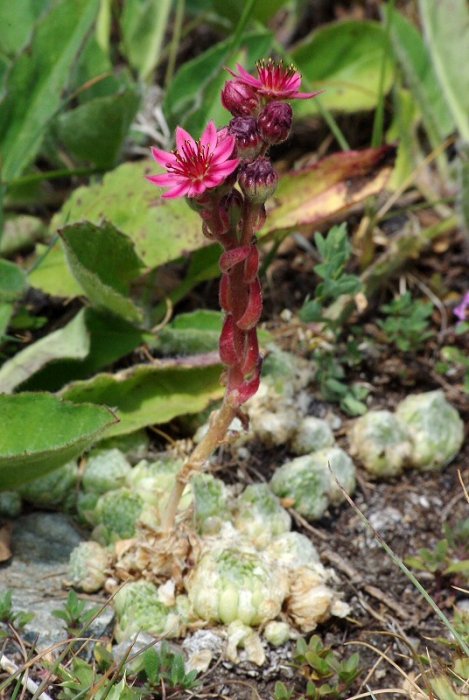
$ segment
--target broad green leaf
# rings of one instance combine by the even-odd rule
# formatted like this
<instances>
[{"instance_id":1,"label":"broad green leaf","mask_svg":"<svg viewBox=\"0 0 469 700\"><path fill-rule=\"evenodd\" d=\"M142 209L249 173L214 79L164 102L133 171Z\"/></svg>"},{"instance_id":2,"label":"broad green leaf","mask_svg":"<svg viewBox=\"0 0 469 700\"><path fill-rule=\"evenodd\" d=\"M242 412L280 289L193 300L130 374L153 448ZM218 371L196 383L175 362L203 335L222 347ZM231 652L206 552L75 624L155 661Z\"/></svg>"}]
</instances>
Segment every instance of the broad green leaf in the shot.
<instances>
[{"instance_id":1,"label":"broad green leaf","mask_svg":"<svg viewBox=\"0 0 469 700\"><path fill-rule=\"evenodd\" d=\"M71 298L82 295L83 291L80 286L71 273L67 264L63 248L61 241L57 241L50 249L45 245L40 244L36 246L36 256L41 260L28 276L28 281L31 287L36 288L52 296Z\"/></svg>"},{"instance_id":2,"label":"broad green leaf","mask_svg":"<svg viewBox=\"0 0 469 700\"><path fill-rule=\"evenodd\" d=\"M187 5L187 9L191 14L206 15L208 10L210 10L223 21L229 20L232 25L236 24L240 18L244 8L244 4L238 0L188 0ZM254 19L265 24L269 23L280 8L286 5L291 5L290 0L256 0L253 5L250 19ZM293 11L295 8L288 8Z\"/></svg>"},{"instance_id":3,"label":"broad green leaf","mask_svg":"<svg viewBox=\"0 0 469 700\"><path fill-rule=\"evenodd\" d=\"M221 311L205 310L199 310L188 313L180 314L169 324L160 330L154 341L150 343L151 347L166 356L185 356L214 351L218 351L219 340L223 324L224 315ZM264 344L272 340L270 333L260 329L259 334L260 343Z\"/></svg>"},{"instance_id":4,"label":"broad green leaf","mask_svg":"<svg viewBox=\"0 0 469 700\"><path fill-rule=\"evenodd\" d=\"M390 19L391 42L397 60L401 67L408 85L419 105L425 125L434 145L438 144L454 130L454 120L445 100L434 71L429 51L425 44L419 31L398 11L394 10Z\"/></svg>"},{"instance_id":5,"label":"broad green leaf","mask_svg":"<svg viewBox=\"0 0 469 700\"><path fill-rule=\"evenodd\" d=\"M108 54L110 49L110 45L112 29L112 8L113 0L100 0L100 7L96 23L95 32L96 41L104 53Z\"/></svg>"},{"instance_id":6,"label":"broad green leaf","mask_svg":"<svg viewBox=\"0 0 469 700\"><path fill-rule=\"evenodd\" d=\"M81 310L66 326L45 336L22 350L4 363L0 368L0 393L10 393L18 386L24 383L28 378L50 362L66 358L71 359L83 359L88 355L90 347L90 340L85 321L85 311Z\"/></svg>"},{"instance_id":7,"label":"broad green leaf","mask_svg":"<svg viewBox=\"0 0 469 700\"><path fill-rule=\"evenodd\" d=\"M420 15L426 40L440 88L459 131L465 141L469 141L469 74L465 62L469 54L469 9L466 0L419 0Z\"/></svg>"},{"instance_id":8,"label":"broad green leaf","mask_svg":"<svg viewBox=\"0 0 469 700\"><path fill-rule=\"evenodd\" d=\"M51 3L51 0L14 0L14 2L7 0L0 0L0 53L13 58L24 46L27 42L33 30L35 21L47 10Z\"/></svg>"},{"instance_id":9,"label":"broad green leaf","mask_svg":"<svg viewBox=\"0 0 469 700\"><path fill-rule=\"evenodd\" d=\"M122 33L122 42L124 53L132 67L137 71L140 78L145 81L150 78L159 61L163 39L168 27L168 20L173 0L125 0L120 20L120 25Z\"/></svg>"},{"instance_id":10,"label":"broad green leaf","mask_svg":"<svg viewBox=\"0 0 469 700\"><path fill-rule=\"evenodd\" d=\"M87 378L99 371L110 366L115 362L135 350L139 345L153 341L154 337L152 333L146 332L138 328L118 317L89 307L85 312L86 327L90 342L89 352L84 360L62 360L45 367L28 381L23 388L27 390L45 390L56 391L60 389L66 384L74 380Z\"/></svg>"},{"instance_id":11,"label":"broad green leaf","mask_svg":"<svg viewBox=\"0 0 469 700\"><path fill-rule=\"evenodd\" d=\"M202 282L215 279L220 275L219 261L221 249L219 244L213 244L194 251L191 256L189 264L181 282L177 287L168 294L166 298L174 305L180 301L196 286ZM153 322L158 323L164 318L167 308L166 301L160 303L156 308L153 315Z\"/></svg>"},{"instance_id":12,"label":"broad green leaf","mask_svg":"<svg viewBox=\"0 0 469 700\"><path fill-rule=\"evenodd\" d=\"M96 98L60 115L57 121L57 133L58 137L68 151L79 159L91 162L101 168L109 168L115 165L119 157L124 141L127 136L131 124L137 112L140 101L139 91L133 87L118 94Z\"/></svg>"},{"instance_id":13,"label":"broad green leaf","mask_svg":"<svg viewBox=\"0 0 469 700\"><path fill-rule=\"evenodd\" d=\"M86 220L98 225L105 219L134 242L136 253L149 269L178 258L184 253L197 249L207 243L201 232L200 218L182 199L166 200L161 198L162 190L147 182L144 175L162 172L155 162L150 160L143 160L138 162L124 164L106 175L100 184L78 188L53 220L52 227L56 229L68 224Z\"/></svg>"},{"instance_id":14,"label":"broad green leaf","mask_svg":"<svg viewBox=\"0 0 469 700\"><path fill-rule=\"evenodd\" d=\"M77 405L49 394L33 393L23 393L15 395L0 395L0 490L15 488L57 468L76 457L95 442L105 429L116 422L115 416L105 407L86 404Z\"/></svg>"},{"instance_id":15,"label":"broad green leaf","mask_svg":"<svg viewBox=\"0 0 469 700\"><path fill-rule=\"evenodd\" d=\"M10 261L0 259L0 302L13 302L21 297L26 287L26 276L22 269Z\"/></svg>"},{"instance_id":16,"label":"broad green leaf","mask_svg":"<svg viewBox=\"0 0 469 700\"><path fill-rule=\"evenodd\" d=\"M272 44L272 35L265 31L245 36L240 48L241 53L236 57L229 57L231 39L219 43L195 58L183 64L171 82L164 99L164 112L172 129L178 124L182 125L198 138L209 120L213 119L218 126L224 126L232 117L221 105L220 92L224 82L230 78L224 67L227 61L232 64L239 60L247 67L253 67L257 60L269 55Z\"/></svg>"},{"instance_id":17,"label":"broad green leaf","mask_svg":"<svg viewBox=\"0 0 469 700\"><path fill-rule=\"evenodd\" d=\"M469 234L469 143L458 143L459 157L458 167L459 169L458 175L459 185L459 208L459 212L463 227L468 238Z\"/></svg>"},{"instance_id":18,"label":"broad green leaf","mask_svg":"<svg viewBox=\"0 0 469 700\"><path fill-rule=\"evenodd\" d=\"M369 196L381 192L390 174L395 155L395 147L384 146L380 148L337 153L322 160L312 166L288 173L280 178L278 187L268 210L267 221L260 235L272 234L278 231L288 231L298 227L313 227L355 206Z\"/></svg>"},{"instance_id":19,"label":"broad green leaf","mask_svg":"<svg viewBox=\"0 0 469 700\"><path fill-rule=\"evenodd\" d=\"M0 240L0 255L5 256L11 255L25 248L31 247L35 242L45 236L47 229L41 218L27 215L13 215L5 218L3 233Z\"/></svg>"},{"instance_id":20,"label":"broad green leaf","mask_svg":"<svg viewBox=\"0 0 469 700\"><path fill-rule=\"evenodd\" d=\"M223 316L219 311L199 310L190 313L178 315L171 323L160 330L152 346L162 354L167 356L176 355L182 356L218 350L218 344L223 322Z\"/></svg>"},{"instance_id":21,"label":"broad green leaf","mask_svg":"<svg viewBox=\"0 0 469 700\"><path fill-rule=\"evenodd\" d=\"M177 416L202 411L212 400L220 398L223 394L223 388L220 383L221 366L219 364L203 366L203 355L198 367L179 360L155 361L150 365L138 365L114 374L101 373L89 380L70 384L62 393L63 397L76 402L90 402L108 405L115 409L120 422L108 430L105 436L129 433L148 425L165 423Z\"/></svg>"},{"instance_id":22,"label":"broad green leaf","mask_svg":"<svg viewBox=\"0 0 469 700\"><path fill-rule=\"evenodd\" d=\"M78 93L78 102L82 104L98 97L102 97L114 94L129 83L125 71L120 71L116 75L113 70L113 66L109 56L99 44L95 35L91 35L80 53L72 78L71 90Z\"/></svg>"},{"instance_id":23,"label":"broad green leaf","mask_svg":"<svg viewBox=\"0 0 469 700\"><path fill-rule=\"evenodd\" d=\"M416 134L421 122L420 110L411 91L403 88L396 88L393 93L394 108L392 121L386 133L386 143L398 143L397 157L394 169L387 184L387 190L394 191L401 187L410 176L416 165L422 158L420 154L420 144Z\"/></svg>"},{"instance_id":24,"label":"broad green leaf","mask_svg":"<svg viewBox=\"0 0 469 700\"><path fill-rule=\"evenodd\" d=\"M50 12L38 22L31 44L16 59L7 79L6 94L0 106L0 156L2 164L2 179L8 182L19 176L26 166L32 162L41 145L46 126L61 104L62 99L61 94L67 83L71 66L95 18L98 8L98 0L62 0L54 4Z\"/></svg>"},{"instance_id":25,"label":"broad green leaf","mask_svg":"<svg viewBox=\"0 0 469 700\"><path fill-rule=\"evenodd\" d=\"M115 229L112 224L106 223L99 227L87 222L83 222L64 227L60 232L71 271L93 305L106 309L128 321L137 322L141 320L142 314L129 297L130 282L140 275L142 266L130 239Z\"/></svg>"},{"instance_id":26,"label":"broad green leaf","mask_svg":"<svg viewBox=\"0 0 469 700\"><path fill-rule=\"evenodd\" d=\"M0 101L3 99L5 90L4 87L6 77L10 63L4 56L0 55Z\"/></svg>"},{"instance_id":27,"label":"broad green leaf","mask_svg":"<svg viewBox=\"0 0 469 700\"><path fill-rule=\"evenodd\" d=\"M326 109L348 112L374 109L378 100L381 67L383 52L387 47L385 33L382 26L378 23L369 21L342 21L322 26L301 42L291 53L292 58L313 89L325 89L320 99L322 104ZM317 111L314 100L304 100L295 107L300 115ZM386 95L392 85L392 64L389 58L386 62L383 88Z\"/></svg>"},{"instance_id":28,"label":"broad green leaf","mask_svg":"<svg viewBox=\"0 0 469 700\"><path fill-rule=\"evenodd\" d=\"M9 303L5 302L0 302L0 346L4 336L8 327L13 311L13 305Z\"/></svg>"}]
</instances>

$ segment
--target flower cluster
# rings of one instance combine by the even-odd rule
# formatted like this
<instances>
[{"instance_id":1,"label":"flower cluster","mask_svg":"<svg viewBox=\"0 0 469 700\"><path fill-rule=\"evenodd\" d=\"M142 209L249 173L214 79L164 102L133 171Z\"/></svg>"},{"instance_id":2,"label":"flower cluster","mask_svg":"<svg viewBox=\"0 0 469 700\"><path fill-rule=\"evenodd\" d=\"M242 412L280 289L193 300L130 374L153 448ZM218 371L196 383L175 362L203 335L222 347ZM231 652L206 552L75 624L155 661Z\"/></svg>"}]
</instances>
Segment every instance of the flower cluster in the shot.
<instances>
[{"instance_id":1,"label":"flower cluster","mask_svg":"<svg viewBox=\"0 0 469 700\"><path fill-rule=\"evenodd\" d=\"M210 122L198 142L180 126L176 130L176 148L172 153L152 148L153 158L167 171L162 175L148 176L148 180L159 186L168 188L163 198L188 197L187 202L201 215L204 236L220 243L224 250L221 256L220 304L226 315L220 340L220 357L226 368L227 399L233 407L238 407L256 392L259 385L262 360L259 351L256 328L262 312L262 293L258 274L259 258L255 235L265 222L265 201L274 193L278 177L266 152L272 146L288 139L292 122L292 110L286 100L311 98L319 93L300 93L301 76L294 68L269 59L258 64L256 78L238 64L236 72L229 70L234 79L226 82L221 97L223 105L234 116L227 128L219 130Z\"/></svg>"}]
</instances>

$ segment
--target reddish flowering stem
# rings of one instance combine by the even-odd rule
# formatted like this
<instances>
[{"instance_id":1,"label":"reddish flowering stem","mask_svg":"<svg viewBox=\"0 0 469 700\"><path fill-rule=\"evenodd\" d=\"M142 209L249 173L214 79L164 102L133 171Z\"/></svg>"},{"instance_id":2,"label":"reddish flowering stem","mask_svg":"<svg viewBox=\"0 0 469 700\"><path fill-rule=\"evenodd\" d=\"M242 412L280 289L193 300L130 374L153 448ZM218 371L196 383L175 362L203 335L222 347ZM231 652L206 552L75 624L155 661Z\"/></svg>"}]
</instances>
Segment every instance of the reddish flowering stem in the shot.
<instances>
[{"instance_id":1,"label":"reddish flowering stem","mask_svg":"<svg viewBox=\"0 0 469 700\"><path fill-rule=\"evenodd\" d=\"M179 502L187 482L193 472L202 470L212 453L224 440L230 424L235 416L244 417L239 407L258 390L262 363L257 336L257 327L262 311L262 296L259 278L259 254L255 235L262 227L266 217L264 203L275 191L278 177L267 154L270 146L285 141L291 131L292 108L284 101L294 99L308 99L317 93L300 93L301 77L296 68L270 60L257 63L257 77L251 75L238 64L236 72L229 70L234 79L227 82L222 93L222 102L234 117L227 128L217 130L211 121L198 142L180 126L176 130L176 149L172 153L152 148L154 159L166 169L166 173L147 177L156 185L168 188L163 196L167 198L185 197L201 217L203 234L209 239L218 241L223 249L220 259L221 276L219 293L220 305L225 315L219 346L220 358L226 369L222 378L227 388L221 408L212 415L206 435L185 462L177 478L162 524L165 530L173 528Z\"/></svg>"}]
</instances>

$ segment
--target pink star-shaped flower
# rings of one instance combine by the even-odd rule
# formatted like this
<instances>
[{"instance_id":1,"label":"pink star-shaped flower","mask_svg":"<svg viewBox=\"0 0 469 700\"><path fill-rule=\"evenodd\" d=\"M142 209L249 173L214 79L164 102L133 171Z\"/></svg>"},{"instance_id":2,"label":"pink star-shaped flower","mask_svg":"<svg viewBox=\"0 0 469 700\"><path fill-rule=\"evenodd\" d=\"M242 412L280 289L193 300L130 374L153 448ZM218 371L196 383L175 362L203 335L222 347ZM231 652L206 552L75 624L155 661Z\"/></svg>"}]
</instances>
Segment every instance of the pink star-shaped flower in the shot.
<instances>
[{"instance_id":1,"label":"pink star-shaped flower","mask_svg":"<svg viewBox=\"0 0 469 700\"><path fill-rule=\"evenodd\" d=\"M248 73L239 63L237 66L238 74L230 69L227 69L238 81L253 88L261 95L270 100L307 99L317 96L321 91L309 93L301 93L299 90L301 83L301 74L292 66L286 66L281 62L275 62L270 59L267 61L259 61L257 64L257 78Z\"/></svg>"},{"instance_id":2,"label":"pink star-shaped flower","mask_svg":"<svg viewBox=\"0 0 469 700\"><path fill-rule=\"evenodd\" d=\"M222 184L225 180L237 167L240 159L231 158L235 145L235 139L225 128L218 133L213 121L210 121L199 141L195 141L193 137L181 127L176 127L176 149L172 152L167 152L155 147L151 149L153 158L168 171L163 174L152 176L147 176L147 180L159 186L169 188L161 197L166 198L188 197L192 198L201 196L207 189L214 188Z\"/></svg>"}]
</instances>

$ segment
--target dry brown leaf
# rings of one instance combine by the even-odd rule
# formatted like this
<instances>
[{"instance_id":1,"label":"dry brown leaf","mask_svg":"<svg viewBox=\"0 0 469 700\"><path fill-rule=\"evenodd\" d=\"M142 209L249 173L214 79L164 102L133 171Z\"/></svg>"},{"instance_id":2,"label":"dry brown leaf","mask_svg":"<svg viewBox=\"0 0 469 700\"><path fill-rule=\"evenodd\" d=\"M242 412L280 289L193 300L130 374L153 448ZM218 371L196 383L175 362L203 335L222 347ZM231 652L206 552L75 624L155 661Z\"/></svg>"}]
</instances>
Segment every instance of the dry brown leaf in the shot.
<instances>
[{"instance_id":1,"label":"dry brown leaf","mask_svg":"<svg viewBox=\"0 0 469 700\"><path fill-rule=\"evenodd\" d=\"M9 560L12 556L11 545L11 527L10 523L0 527L0 562L4 562Z\"/></svg>"}]
</instances>

